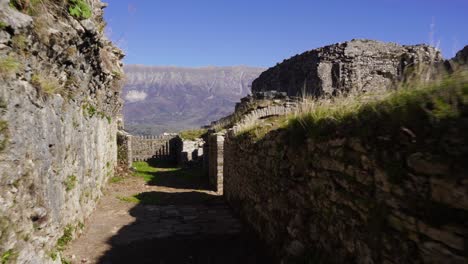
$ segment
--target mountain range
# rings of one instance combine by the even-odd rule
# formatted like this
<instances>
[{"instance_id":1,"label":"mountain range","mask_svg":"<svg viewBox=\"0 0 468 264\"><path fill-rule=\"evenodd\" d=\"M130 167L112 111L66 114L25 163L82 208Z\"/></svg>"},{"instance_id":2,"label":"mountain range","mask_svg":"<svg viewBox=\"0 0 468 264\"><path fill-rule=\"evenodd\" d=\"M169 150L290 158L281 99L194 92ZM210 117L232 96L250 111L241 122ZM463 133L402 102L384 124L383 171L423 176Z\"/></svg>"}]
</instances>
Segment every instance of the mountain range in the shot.
<instances>
[{"instance_id":1,"label":"mountain range","mask_svg":"<svg viewBox=\"0 0 468 264\"><path fill-rule=\"evenodd\" d=\"M244 66L220 67L207 67L193 68L166 66L125 65L126 83L123 90L122 97L124 101L123 111L125 123L125 129L132 134L155 135L165 132L175 132L186 129L197 128L232 113L236 102L251 92L251 82L258 77L265 69L261 68Z\"/></svg>"}]
</instances>

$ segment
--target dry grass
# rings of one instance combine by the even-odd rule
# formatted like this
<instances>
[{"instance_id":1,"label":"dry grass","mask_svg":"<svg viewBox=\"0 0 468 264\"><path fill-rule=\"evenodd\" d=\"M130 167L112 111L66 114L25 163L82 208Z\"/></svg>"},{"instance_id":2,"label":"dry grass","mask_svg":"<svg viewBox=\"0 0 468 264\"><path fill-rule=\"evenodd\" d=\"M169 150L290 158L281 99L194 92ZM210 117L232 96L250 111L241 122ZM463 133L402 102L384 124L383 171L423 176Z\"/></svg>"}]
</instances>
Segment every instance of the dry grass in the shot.
<instances>
[{"instance_id":1,"label":"dry grass","mask_svg":"<svg viewBox=\"0 0 468 264\"><path fill-rule=\"evenodd\" d=\"M17 59L11 55L6 57L0 58L0 77L3 78L9 77L15 74L20 70L21 66L21 64L18 59Z\"/></svg>"},{"instance_id":2,"label":"dry grass","mask_svg":"<svg viewBox=\"0 0 468 264\"><path fill-rule=\"evenodd\" d=\"M66 95L65 90L56 77L50 75L43 72L37 72L32 76L31 80L31 84L40 92L45 95L47 95L60 94L64 96Z\"/></svg>"},{"instance_id":3,"label":"dry grass","mask_svg":"<svg viewBox=\"0 0 468 264\"><path fill-rule=\"evenodd\" d=\"M458 117L461 113L461 107L468 104L468 69L449 75L438 74L438 78L420 79L402 83L398 89L378 93L356 94L348 94L326 99L303 98L297 111L291 115L279 118L269 123L258 124L241 130L238 135L248 135L255 139L260 139L271 130L281 128L286 129L293 133L296 139L302 139L306 137L322 137L336 134L337 130L347 134L346 128L352 127L364 130L366 125L374 120L388 119L386 123L390 125L412 119L416 116L420 116L421 120L415 120L415 122L426 120L436 121Z\"/></svg>"}]
</instances>

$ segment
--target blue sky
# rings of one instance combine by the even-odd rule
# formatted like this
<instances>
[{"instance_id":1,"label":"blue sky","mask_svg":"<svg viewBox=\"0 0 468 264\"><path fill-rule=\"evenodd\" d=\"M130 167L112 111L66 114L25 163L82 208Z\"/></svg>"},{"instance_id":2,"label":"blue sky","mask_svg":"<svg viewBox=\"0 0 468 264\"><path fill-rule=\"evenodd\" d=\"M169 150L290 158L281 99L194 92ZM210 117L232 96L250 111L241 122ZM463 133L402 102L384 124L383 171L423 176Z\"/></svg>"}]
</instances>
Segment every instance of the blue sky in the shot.
<instances>
[{"instance_id":1,"label":"blue sky","mask_svg":"<svg viewBox=\"0 0 468 264\"><path fill-rule=\"evenodd\" d=\"M404 44L431 43L438 44L445 58L451 58L459 49L468 44L468 0L324 0L320 1L308 0L106 0L109 4L105 11L105 18L108 23L108 36L127 53L124 63L131 64L188 66L217 66L244 65L269 67L296 54L325 45L357 38L367 38Z\"/></svg>"}]
</instances>

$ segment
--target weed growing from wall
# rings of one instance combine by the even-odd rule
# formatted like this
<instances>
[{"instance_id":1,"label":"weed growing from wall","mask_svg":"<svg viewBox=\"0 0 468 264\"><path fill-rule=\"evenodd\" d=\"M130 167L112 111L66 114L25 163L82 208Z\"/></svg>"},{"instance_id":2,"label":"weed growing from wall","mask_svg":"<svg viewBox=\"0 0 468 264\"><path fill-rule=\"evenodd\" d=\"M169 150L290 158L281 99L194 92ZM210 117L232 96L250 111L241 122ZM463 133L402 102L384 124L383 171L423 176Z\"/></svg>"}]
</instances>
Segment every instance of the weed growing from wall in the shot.
<instances>
[{"instance_id":1,"label":"weed growing from wall","mask_svg":"<svg viewBox=\"0 0 468 264\"><path fill-rule=\"evenodd\" d=\"M76 18L81 20L90 18L92 16L92 12L91 8L88 3L82 0L70 0L70 5L68 9L70 15Z\"/></svg>"}]
</instances>

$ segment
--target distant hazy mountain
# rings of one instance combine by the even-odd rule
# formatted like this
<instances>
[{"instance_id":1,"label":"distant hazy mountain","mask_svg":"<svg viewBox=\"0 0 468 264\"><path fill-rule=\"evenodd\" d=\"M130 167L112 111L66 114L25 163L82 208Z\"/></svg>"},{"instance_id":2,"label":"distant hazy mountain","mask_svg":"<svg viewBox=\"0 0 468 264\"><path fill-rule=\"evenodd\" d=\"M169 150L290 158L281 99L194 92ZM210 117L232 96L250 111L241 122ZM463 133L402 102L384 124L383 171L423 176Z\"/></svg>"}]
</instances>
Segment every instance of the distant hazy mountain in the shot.
<instances>
[{"instance_id":1,"label":"distant hazy mountain","mask_svg":"<svg viewBox=\"0 0 468 264\"><path fill-rule=\"evenodd\" d=\"M123 90L125 127L130 132L134 134L158 134L164 132L171 132L191 128L195 128L209 123L233 112L235 103L250 92L251 82L261 74L265 69L242 66L228 67L213 67L191 68L132 65L127 65L125 69L127 82Z\"/></svg>"}]
</instances>

